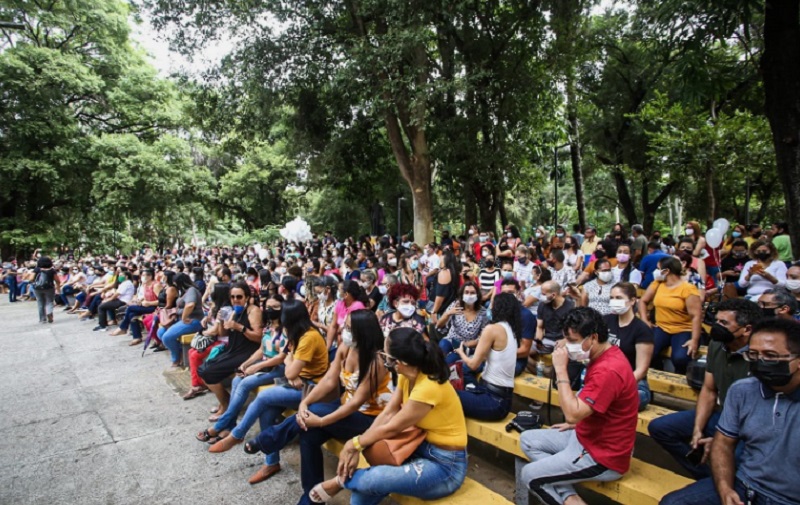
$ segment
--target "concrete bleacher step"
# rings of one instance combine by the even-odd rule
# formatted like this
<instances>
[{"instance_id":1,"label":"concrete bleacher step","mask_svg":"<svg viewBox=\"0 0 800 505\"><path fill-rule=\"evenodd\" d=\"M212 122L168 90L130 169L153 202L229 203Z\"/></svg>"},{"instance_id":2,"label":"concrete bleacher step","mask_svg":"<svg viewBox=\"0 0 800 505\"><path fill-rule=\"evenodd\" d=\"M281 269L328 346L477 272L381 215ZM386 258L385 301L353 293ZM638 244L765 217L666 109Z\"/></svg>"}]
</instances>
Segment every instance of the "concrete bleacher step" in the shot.
<instances>
[{"instance_id":1,"label":"concrete bleacher step","mask_svg":"<svg viewBox=\"0 0 800 505\"><path fill-rule=\"evenodd\" d=\"M708 346L699 346L697 359L707 356L708 352ZM671 357L672 346L667 346L661 351L660 356L666 358Z\"/></svg>"},{"instance_id":2,"label":"concrete bleacher step","mask_svg":"<svg viewBox=\"0 0 800 505\"><path fill-rule=\"evenodd\" d=\"M477 482L467 477L461 487L452 495L436 500L425 500L395 493L391 495L392 500L402 505L420 505L424 504L447 505L472 505L476 504L485 505L512 505L512 502ZM341 451L344 445L340 440L332 439L324 444L324 448L333 454L338 455ZM360 459L359 468L366 468L369 466L362 454Z\"/></svg>"},{"instance_id":3,"label":"concrete bleacher step","mask_svg":"<svg viewBox=\"0 0 800 505\"><path fill-rule=\"evenodd\" d=\"M520 396L545 403L548 403L548 391L550 380L546 378L533 375L529 373L524 373L515 379L514 393ZM648 405L644 411L640 412L637 427L638 432L648 436L648 424L653 420L664 415L674 413L674 411L663 407L652 405ZM550 393L550 403L554 406L560 406L558 391L554 388Z\"/></svg>"},{"instance_id":4,"label":"concrete bleacher step","mask_svg":"<svg viewBox=\"0 0 800 505\"><path fill-rule=\"evenodd\" d=\"M633 458L629 472L617 481L604 483L596 482L582 482L581 486L607 497L619 503L637 505L656 505L665 494L692 483L693 481L669 471ZM527 460L519 445L520 434L515 431L506 432L505 426L515 415L510 413L505 420L494 422L480 421L473 419L467 419L467 428L469 436L498 448L506 452Z\"/></svg>"}]
</instances>

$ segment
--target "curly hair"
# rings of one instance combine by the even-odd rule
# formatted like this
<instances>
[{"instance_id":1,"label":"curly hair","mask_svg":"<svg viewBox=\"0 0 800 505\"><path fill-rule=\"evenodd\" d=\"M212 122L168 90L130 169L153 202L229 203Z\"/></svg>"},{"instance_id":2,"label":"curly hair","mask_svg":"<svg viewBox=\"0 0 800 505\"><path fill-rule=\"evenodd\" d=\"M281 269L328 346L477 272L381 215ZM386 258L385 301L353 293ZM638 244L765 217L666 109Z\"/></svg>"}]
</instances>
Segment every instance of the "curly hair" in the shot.
<instances>
[{"instance_id":1,"label":"curly hair","mask_svg":"<svg viewBox=\"0 0 800 505\"><path fill-rule=\"evenodd\" d=\"M393 307L395 302L399 299L404 297L409 296L418 301L420 295L419 290L413 284L394 283L389 289L387 294L389 305Z\"/></svg>"}]
</instances>

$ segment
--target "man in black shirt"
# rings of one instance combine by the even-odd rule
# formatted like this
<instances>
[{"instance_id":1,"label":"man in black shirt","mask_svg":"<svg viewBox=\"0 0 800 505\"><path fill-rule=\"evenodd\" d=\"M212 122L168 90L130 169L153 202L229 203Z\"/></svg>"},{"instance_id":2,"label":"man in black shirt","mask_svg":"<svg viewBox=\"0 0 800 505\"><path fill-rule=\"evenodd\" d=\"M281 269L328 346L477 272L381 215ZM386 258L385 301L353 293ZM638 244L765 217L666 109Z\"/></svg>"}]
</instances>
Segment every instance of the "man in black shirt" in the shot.
<instances>
[{"instance_id":1,"label":"man in black shirt","mask_svg":"<svg viewBox=\"0 0 800 505\"><path fill-rule=\"evenodd\" d=\"M560 285L554 281L547 281L542 286L541 298L537 313L538 317L536 335L536 347L535 351L541 354L551 354L557 341L563 338L562 325L563 319L569 311L576 307L573 299L562 296Z\"/></svg>"}]
</instances>

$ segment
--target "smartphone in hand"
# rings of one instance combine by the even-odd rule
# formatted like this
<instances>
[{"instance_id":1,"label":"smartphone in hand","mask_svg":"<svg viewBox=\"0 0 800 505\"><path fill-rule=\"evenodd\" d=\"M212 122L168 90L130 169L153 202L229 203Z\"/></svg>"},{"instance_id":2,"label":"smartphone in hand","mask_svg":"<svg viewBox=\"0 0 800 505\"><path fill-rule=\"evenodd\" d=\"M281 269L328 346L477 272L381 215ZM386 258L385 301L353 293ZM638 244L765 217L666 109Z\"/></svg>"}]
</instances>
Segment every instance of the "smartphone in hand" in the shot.
<instances>
[{"instance_id":1,"label":"smartphone in hand","mask_svg":"<svg viewBox=\"0 0 800 505\"><path fill-rule=\"evenodd\" d=\"M702 445L698 445L698 447L688 452L685 457L692 465L699 466L702 462L705 450Z\"/></svg>"}]
</instances>

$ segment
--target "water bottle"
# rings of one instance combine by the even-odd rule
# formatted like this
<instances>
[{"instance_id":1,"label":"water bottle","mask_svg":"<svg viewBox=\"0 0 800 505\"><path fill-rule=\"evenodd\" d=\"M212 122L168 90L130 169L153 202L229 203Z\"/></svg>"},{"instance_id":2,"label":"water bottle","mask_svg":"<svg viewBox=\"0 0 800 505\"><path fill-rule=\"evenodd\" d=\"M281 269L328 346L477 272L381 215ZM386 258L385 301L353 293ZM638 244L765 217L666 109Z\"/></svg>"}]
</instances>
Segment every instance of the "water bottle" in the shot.
<instances>
[{"instance_id":1,"label":"water bottle","mask_svg":"<svg viewBox=\"0 0 800 505\"><path fill-rule=\"evenodd\" d=\"M537 377L544 377L544 365L542 361L541 360L537 362L536 369L536 373Z\"/></svg>"}]
</instances>

